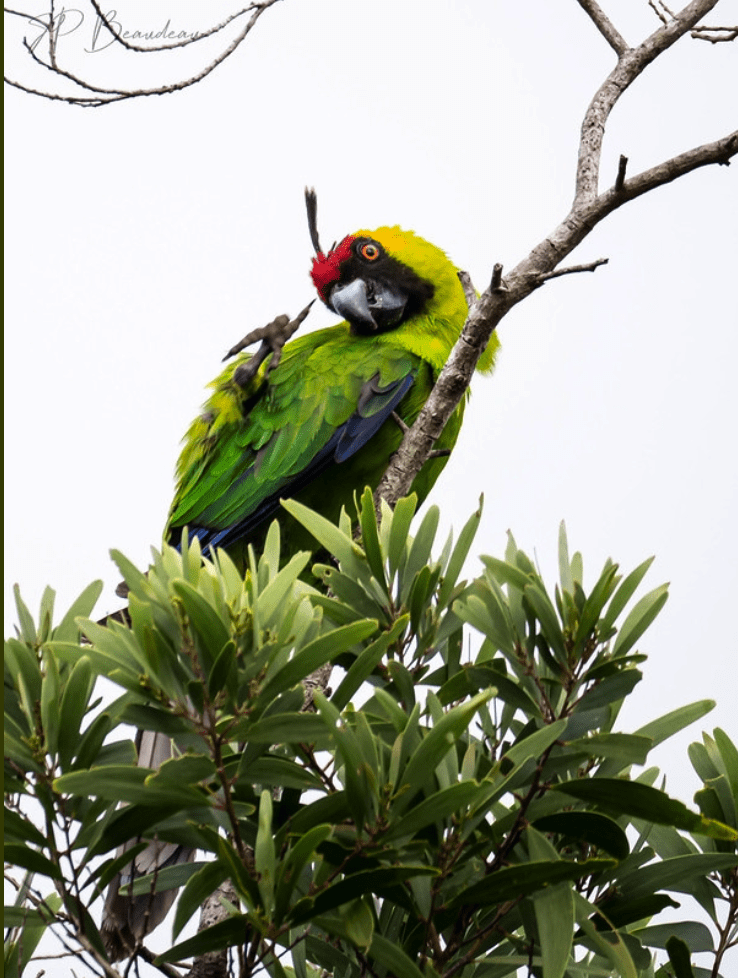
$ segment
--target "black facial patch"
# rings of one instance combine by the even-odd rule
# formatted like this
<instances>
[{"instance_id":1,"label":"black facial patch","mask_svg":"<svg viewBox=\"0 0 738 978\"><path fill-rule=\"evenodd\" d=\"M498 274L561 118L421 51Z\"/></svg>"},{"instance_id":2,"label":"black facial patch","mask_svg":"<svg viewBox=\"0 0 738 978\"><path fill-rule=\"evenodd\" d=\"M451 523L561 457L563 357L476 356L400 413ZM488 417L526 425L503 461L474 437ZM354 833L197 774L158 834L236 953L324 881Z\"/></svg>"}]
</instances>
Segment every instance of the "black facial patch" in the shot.
<instances>
[{"instance_id":1,"label":"black facial patch","mask_svg":"<svg viewBox=\"0 0 738 978\"><path fill-rule=\"evenodd\" d=\"M351 245L352 257L341 264L341 274L338 284L343 284L359 277L363 278L370 289L372 282L398 286L407 294L408 298L403 317L403 321L421 311L433 296L435 289L432 283L422 278L400 261L388 255L380 244L372 239L364 237L355 239ZM367 244L377 249L378 257L371 259L363 257Z\"/></svg>"}]
</instances>

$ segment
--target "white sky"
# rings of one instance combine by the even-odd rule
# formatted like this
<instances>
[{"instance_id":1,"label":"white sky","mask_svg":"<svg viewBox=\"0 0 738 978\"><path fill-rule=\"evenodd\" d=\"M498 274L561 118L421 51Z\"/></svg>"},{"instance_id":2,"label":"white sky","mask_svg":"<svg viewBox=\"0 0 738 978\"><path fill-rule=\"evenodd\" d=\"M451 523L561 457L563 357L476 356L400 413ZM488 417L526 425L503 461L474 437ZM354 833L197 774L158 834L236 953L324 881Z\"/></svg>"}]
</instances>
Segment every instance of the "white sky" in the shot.
<instances>
[{"instance_id":1,"label":"white sky","mask_svg":"<svg viewBox=\"0 0 738 978\"><path fill-rule=\"evenodd\" d=\"M175 95L85 110L9 91L6 101L7 330L6 335L6 595L16 581L33 609L47 583L57 589L60 612L95 577L107 583L99 614L117 606L111 546L143 565L166 520L179 441L233 341L282 312L296 313L312 295L308 274L311 251L302 197L305 183L318 188L321 238L326 244L358 228L398 222L440 245L483 288L497 260L510 268L557 224L570 206L579 124L589 99L615 58L575 2L514 4L481 0L375 0L371 3L286 0L267 12L240 50L201 85ZM639 647L650 656L644 679L620 719L626 731L690 701L715 697L716 711L653 756L666 770L668 791L688 802L698 785L684 751L704 727L738 735L735 601L738 585L736 494L736 277L738 190L734 166L706 168L627 206L594 231L570 260L611 259L595 273L552 281L511 313L498 328L504 348L494 377L477 379L459 444L433 495L447 525L460 528L483 491L486 511L475 550L502 556L508 527L554 582L558 522L566 518L571 548L583 551L590 585L609 555L628 571L650 553L658 557L645 583L671 582L671 600ZM735 128L736 46L683 40L650 68L615 109L606 135L602 181L613 181L620 152L629 156L631 174ZM147 85L162 80L162 60L75 49L93 44L90 16L61 46L91 76ZM124 28L194 30L235 4L117 4ZM632 45L658 26L645 1L625 4L604 4ZM737 0L722 0L709 20L720 23L738 20ZM177 77L190 52L167 55L167 77ZM315 329L336 319L316 307L306 324ZM8 72L22 75L17 53Z\"/></svg>"}]
</instances>

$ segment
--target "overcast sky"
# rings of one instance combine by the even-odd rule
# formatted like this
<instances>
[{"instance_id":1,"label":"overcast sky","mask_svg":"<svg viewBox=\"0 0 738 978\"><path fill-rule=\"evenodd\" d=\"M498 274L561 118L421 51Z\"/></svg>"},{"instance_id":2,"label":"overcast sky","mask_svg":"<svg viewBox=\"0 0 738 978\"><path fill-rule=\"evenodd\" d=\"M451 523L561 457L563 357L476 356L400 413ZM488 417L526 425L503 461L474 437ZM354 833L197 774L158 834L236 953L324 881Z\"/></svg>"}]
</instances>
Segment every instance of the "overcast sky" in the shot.
<instances>
[{"instance_id":1,"label":"overcast sky","mask_svg":"<svg viewBox=\"0 0 738 978\"><path fill-rule=\"evenodd\" d=\"M35 610L45 584L57 589L60 612L95 577L107 584L98 614L116 607L112 546L143 566L166 521L179 443L225 351L247 331L283 312L296 313L313 294L308 276L311 252L302 196L305 183L318 188L320 237L327 243L358 228L400 223L440 245L483 289L496 261L510 269L562 219L571 201L580 117L615 58L575 1L387 0L286 0L267 11L241 49L202 84L175 95L86 110L10 91L6 101L7 330L6 335L6 594L16 581ZM509 528L554 584L558 523L565 518L572 550L582 550L589 585L609 555L627 571L651 553L658 557L645 584L671 583L671 599L639 647L650 656L643 681L621 717L620 729L629 730L690 701L714 697L716 711L653 756L666 770L668 791L688 802L699 785L686 760L686 744L719 724L735 738L738 683L735 596L738 592L736 485L738 184L736 166L700 170L621 209L583 241L571 261L611 260L595 273L552 281L515 309L498 327L503 349L494 376L476 379L460 442L432 496L448 526L461 527L483 491L486 509L475 550L502 556ZM621 152L634 173L735 127L736 45L683 40L653 65L615 108L605 140L603 182L613 181ZM149 85L180 74L180 55L124 57L99 50L90 13L59 46L94 78ZM124 29L198 29L233 4L117 4ZM603 4L632 45L659 25L644 2ZM710 20L738 20L738 2L722 0ZM305 329L336 321L326 309L314 307ZM203 65L222 43L216 40L194 60ZM22 74L18 54L9 73Z\"/></svg>"}]
</instances>

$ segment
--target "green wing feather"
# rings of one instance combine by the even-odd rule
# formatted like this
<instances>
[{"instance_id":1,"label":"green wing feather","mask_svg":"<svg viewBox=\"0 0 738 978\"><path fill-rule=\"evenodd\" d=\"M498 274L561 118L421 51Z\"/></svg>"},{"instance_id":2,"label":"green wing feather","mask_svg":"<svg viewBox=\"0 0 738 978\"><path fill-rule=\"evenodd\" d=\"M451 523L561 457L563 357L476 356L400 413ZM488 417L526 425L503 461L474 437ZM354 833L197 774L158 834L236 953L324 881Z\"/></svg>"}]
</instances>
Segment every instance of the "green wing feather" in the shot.
<instances>
[{"instance_id":1,"label":"green wing feather","mask_svg":"<svg viewBox=\"0 0 738 978\"><path fill-rule=\"evenodd\" d=\"M244 391L232 381L233 363L212 383L215 391L188 432L177 469L178 485L167 527L167 537L176 541L183 525L219 532L243 521L269 504L274 508L281 492L294 483L328 444L333 436L361 407L362 416L369 417L381 409L386 397L383 390L417 374L421 360L401 347L352 336L346 323L296 339L285 348L280 365L266 378L263 369Z\"/></svg>"}]
</instances>

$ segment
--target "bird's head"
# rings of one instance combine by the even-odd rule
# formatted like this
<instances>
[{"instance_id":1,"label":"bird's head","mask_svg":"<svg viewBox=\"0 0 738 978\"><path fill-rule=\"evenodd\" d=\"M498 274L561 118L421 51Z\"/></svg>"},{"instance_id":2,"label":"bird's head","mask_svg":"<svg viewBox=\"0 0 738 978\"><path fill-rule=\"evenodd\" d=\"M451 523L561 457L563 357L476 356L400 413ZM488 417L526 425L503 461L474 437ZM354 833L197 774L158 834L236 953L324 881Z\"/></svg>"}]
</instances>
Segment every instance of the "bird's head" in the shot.
<instances>
[{"instance_id":1,"label":"bird's head","mask_svg":"<svg viewBox=\"0 0 738 978\"><path fill-rule=\"evenodd\" d=\"M313 260L311 276L322 301L349 322L354 332L360 334L372 334L394 329L407 319L427 309L436 291L434 281L418 273L408 259L428 244L411 233L395 228L384 227L373 231L362 230L346 237L325 255L321 251Z\"/></svg>"},{"instance_id":2,"label":"bird's head","mask_svg":"<svg viewBox=\"0 0 738 978\"><path fill-rule=\"evenodd\" d=\"M401 344L411 352L429 361L438 371L442 367L460 333L468 312L466 297L458 276L458 270L442 250L414 233L396 226L359 231L345 237L327 252L321 250L317 228L317 204L314 191L306 190L309 230L316 255L313 259L311 277L322 301L347 321L353 334ZM486 371L492 368L498 343L494 335L478 364L478 369Z\"/></svg>"},{"instance_id":3,"label":"bird's head","mask_svg":"<svg viewBox=\"0 0 738 978\"><path fill-rule=\"evenodd\" d=\"M413 233L397 227L382 227L375 230L361 230L345 237L325 254L320 248L316 226L315 201L308 191L308 212L311 235L316 253L312 263L311 277L321 299L328 307L346 319L355 334L374 335L396 329L411 318L421 313L449 318L450 312L465 311L463 295L457 276L457 270L441 250Z\"/></svg>"}]
</instances>

